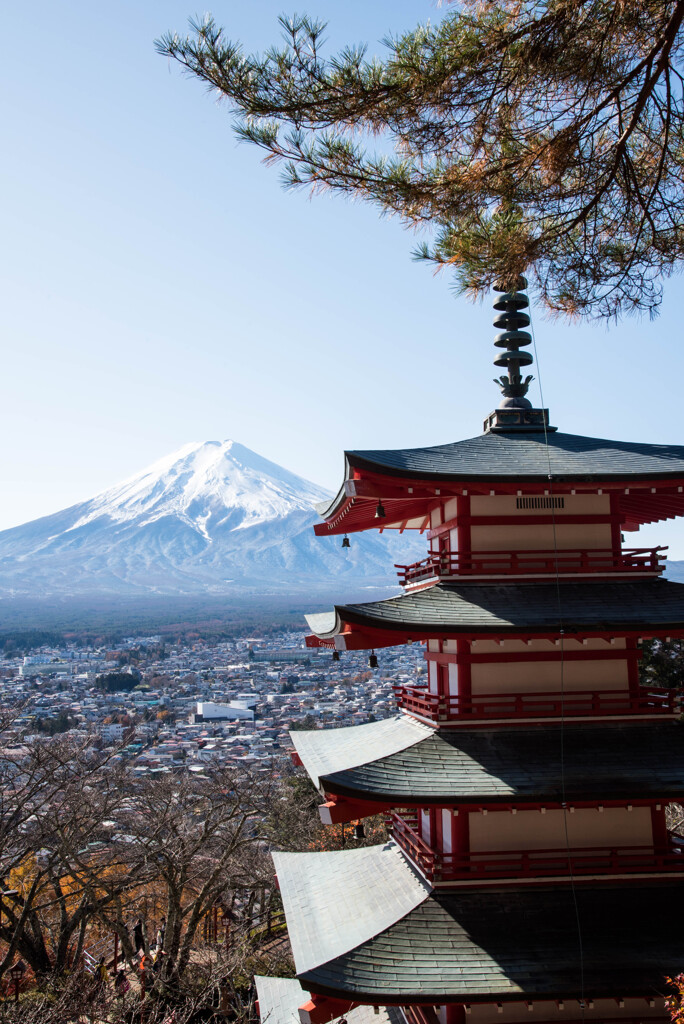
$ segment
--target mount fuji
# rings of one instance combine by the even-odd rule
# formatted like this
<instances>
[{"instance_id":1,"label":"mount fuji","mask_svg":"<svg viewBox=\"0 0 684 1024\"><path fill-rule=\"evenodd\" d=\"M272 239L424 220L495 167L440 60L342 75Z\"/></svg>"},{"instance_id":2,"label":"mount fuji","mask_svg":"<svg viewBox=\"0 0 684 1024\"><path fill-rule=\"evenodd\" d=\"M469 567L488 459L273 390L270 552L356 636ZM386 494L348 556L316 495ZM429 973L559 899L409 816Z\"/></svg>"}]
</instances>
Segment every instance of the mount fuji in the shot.
<instances>
[{"instance_id":1,"label":"mount fuji","mask_svg":"<svg viewBox=\"0 0 684 1024\"><path fill-rule=\"evenodd\" d=\"M311 528L318 518L312 506L329 497L328 492L264 458L233 440L190 443L133 477L78 505L0 533L0 596L33 597L105 595L198 595L281 594L365 587L396 587L393 562L411 562L424 556L426 542L418 537L354 536L351 548L342 550L339 537L316 538Z\"/></svg>"}]
</instances>

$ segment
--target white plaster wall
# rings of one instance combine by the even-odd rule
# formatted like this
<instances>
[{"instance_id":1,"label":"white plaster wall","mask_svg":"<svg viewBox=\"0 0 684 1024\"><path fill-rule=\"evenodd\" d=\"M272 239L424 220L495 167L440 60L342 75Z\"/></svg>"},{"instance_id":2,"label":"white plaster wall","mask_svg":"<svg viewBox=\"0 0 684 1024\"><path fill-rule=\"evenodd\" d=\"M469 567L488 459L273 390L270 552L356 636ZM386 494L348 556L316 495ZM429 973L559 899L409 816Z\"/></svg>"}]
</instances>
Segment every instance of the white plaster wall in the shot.
<instances>
[{"instance_id":1,"label":"white plaster wall","mask_svg":"<svg viewBox=\"0 0 684 1024\"><path fill-rule=\"evenodd\" d=\"M553 1001L535 1001L530 1010L524 1001L501 1004L500 1012L494 1003L472 1004L469 1013L465 1019L472 1024L534 1024L538 1022L556 1021L561 1024L565 1021L577 1022L581 1019L585 1024L589 1024L593 1021L647 1020L651 1018L665 1019L666 1015L663 997L656 997L654 1007L650 1007L645 999L625 999L622 1009L614 999L600 999L592 1000L593 1006L586 999L584 1009L580 1008L578 1000L565 999L561 1010ZM441 1024L446 1021L446 1007L441 1007L439 1016Z\"/></svg>"},{"instance_id":2,"label":"white plaster wall","mask_svg":"<svg viewBox=\"0 0 684 1024\"><path fill-rule=\"evenodd\" d=\"M569 524L557 523L555 529L552 524L495 526L471 526L471 547L473 552L498 551L554 551L557 545L558 550L584 550L611 549L611 524Z\"/></svg>"},{"instance_id":3,"label":"white plaster wall","mask_svg":"<svg viewBox=\"0 0 684 1024\"><path fill-rule=\"evenodd\" d=\"M415 529L422 530L425 526L425 515L420 517L415 517L406 521L405 529ZM396 525L396 528L400 528L403 524L403 521L399 521ZM382 528L386 529L389 527L385 526Z\"/></svg>"},{"instance_id":4,"label":"white plaster wall","mask_svg":"<svg viewBox=\"0 0 684 1024\"><path fill-rule=\"evenodd\" d=\"M539 652L550 651L559 651L560 643L553 640L541 639L536 639L528 641L517 639L507 639L502 641L483 639L473 641L471 645L471 653L476 654L514 652L523 653L527 651ZM626 649L626 639L618 638L613 641L596 638L589 638L585 641L566 637L563 646L564 651L618 650Z\"/></svg>"},{"instance_id":5,"label":"white plaster wall","mask_svg":"<svg viewBox=\"0 0 684 1024\"><path fill-rule=\"evenodd\" d=\"M563 810L548 810L544 815L540 810L520 811L515 815L505 811L490 812L486 815L476 812L469 813L470 851L505 851L547 849L564 849L566 845L564 814ZM601 812L594 808L580 808L566 815L569 844L574 847L652 846L651 810L647 807L636 807L630 812L625 807L606 808Z\"/></svg>"},{"instance_id":6,"label":"white plaster wall","mask_svg":"<svg viewBox=\"0 0 684 1024\"><path fill-rule=\"evenodd\" d=\"M472 664L471 682L473 695L493 693L560 691L562 682L564 691L603 690L629 690L627 660L589 660L589 654L586 661L564 661L562 668L559 661L541 661L486 664Z\"/></svg>"},{"instance_id":7,"label":"white plaster wall","mask_svg":"<svg viewBox=\"0 0 684 1024\"><path fill-rule=\"evenodd\" d=\"M555 517L559 518L565 515L601 515L610 513L610 495L586 494L579 495L559 495L563 500L564 508L517 509L517 495L471 496L471 515L475 516L510 515L531 515L548 516L552 510ZM528 495L522 494L521 497L539 497L539 495Z\"/></svg>"}]
</instances>

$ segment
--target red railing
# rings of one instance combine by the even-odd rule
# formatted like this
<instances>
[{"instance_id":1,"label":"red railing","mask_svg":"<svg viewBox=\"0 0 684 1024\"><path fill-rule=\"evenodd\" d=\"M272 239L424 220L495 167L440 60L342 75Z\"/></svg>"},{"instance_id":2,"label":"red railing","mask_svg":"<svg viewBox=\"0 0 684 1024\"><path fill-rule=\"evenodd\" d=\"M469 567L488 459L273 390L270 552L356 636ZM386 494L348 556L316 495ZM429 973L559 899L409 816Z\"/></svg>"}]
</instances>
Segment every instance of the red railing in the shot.
<instances>
[{"instance_id":1,"label":"red railing","mask_svg":"<svg viewBox=\"0 0 684 1024\"><path fill-rule=\"evenodd\" d=\"M569 849L550 849L457 853L442 853L434 851L419 835L417 816L393 813L390 821L394 838L429 882L471 881L486 878L532 878L549 876L660 872L684 870L684 854L673 845L665 852L658 852L648 846L606 847L580 847Z\"/></svg>"},{"instance_id":2,"label":"red railing","mask_svg":"<svg viewBox=\"0 0 684 1024\"><path fill-rule=\"evenodd\" d=\"M681 696L677 690L651 687L641 688L636 696L626 691L607 690L566 691L562 696L558 690L515 694L488 694L469 697L431 694L425 687L395 686L394 690L399 708L435 721L468 720L495 718L558 718L562 717L649 714L675 714L681 710Z\"/></svg>"},{"instance_id":3,"label":"red railing","mask_svg":"<svg viewBox=\"0 0 684 1024\"><path fill-rule=\"evenodd\" d=\"M666 547L650 549L642 548L624 550L617 554L610 550L562 550L558 552L546 551L499 551L477 552L464 555L457 552L450 553L432 554L421 561L407 565L395 564L401 586L414 585L432 579L476 575L505 576L535 574L540 575L571 574L604 574L642 572L658 574L663 572Z\"/></svg>"}]
</instances>

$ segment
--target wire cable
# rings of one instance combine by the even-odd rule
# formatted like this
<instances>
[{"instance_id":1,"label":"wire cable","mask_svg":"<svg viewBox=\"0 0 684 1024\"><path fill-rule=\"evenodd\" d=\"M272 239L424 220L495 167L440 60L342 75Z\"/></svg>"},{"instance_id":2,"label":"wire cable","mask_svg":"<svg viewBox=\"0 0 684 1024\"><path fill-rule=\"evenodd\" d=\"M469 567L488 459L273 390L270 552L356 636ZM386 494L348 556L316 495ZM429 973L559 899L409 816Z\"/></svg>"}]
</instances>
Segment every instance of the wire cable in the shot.
<instances>
[{"instance_id":1,"label":"wire cable","mask_svg":"<svg viewBox=\"0 0 684 1024\"><path fill-rule=\"evenodd\" d=\"M546 415L543 415L543 427L549 488L555 572L555 583L560 643L560 753L561 793L564 831L570 883L578 940L580 975L580 1014L583 1021L585 1012L585 981L584 948L581 921L572 862L568 823L568 812L566 796L565 745L565 680L564 676L565 662L565 635L559 565L559 551L557 537L557 527L554 502L553 479ZM531 305L529 311L531 332L537 371L541 408L545 410L541 368L539 359Z\"/></svg>"}]
</instances>

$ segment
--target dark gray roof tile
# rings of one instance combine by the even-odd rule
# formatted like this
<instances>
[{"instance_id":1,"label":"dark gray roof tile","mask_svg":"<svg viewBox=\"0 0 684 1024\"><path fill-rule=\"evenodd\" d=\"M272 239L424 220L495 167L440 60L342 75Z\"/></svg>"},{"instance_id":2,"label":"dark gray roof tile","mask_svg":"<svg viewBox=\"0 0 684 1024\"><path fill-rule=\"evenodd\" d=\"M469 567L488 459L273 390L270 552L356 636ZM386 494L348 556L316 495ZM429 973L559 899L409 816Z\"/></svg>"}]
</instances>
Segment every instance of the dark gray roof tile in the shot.
<instances>
[{"instance_id":1,"label":"dark gray roof tile","mask_svg":"<svg viewBox=\"0 0 684 1024\"><path fill-rule=\"evenodd\" d=\"M601 439L557 432L548 434L548 442L543 432L518 434L512 433L487 433L473 438L435 447L410 449L352 451L347 453L347 461L353 466L365 466L398 475L407 474L412 476L466 479L547 478L550 471L556 479L597 477L604 478L683 476L684 472L684 447L676 445L659 445Z\"/></svg>"},{"instance_id":2,"label":"dark gray roof tile","mask_svg":"<svg viewBox=\"0 0 684 1024\"><path fill-rule=\"evenodd\" d=\"M421 591L382 601L337 606L334 624L332 615L323 623L328 631L339 630L342 621L404 631L413 627L422 633L431 630L458 633L474 632L519 633L521 629L548 632L585 630L589 631L680 628L684 625L684 585L666 580L643 580L631 582L592 583L512 584L441 583Z\"/></svg>"},{"instance_id":3,"label":"dark gray roof tile","mask_svg":"<svg viewBox=\"0 0 684 1024\"><path fill-rule=\"evenodd\" d=\"M584 990L582 986L574 897L571 887L466 891L445 895L432 895L402 919L355 949L299 977L311 991L359 998L433 1002L521 999L578 998L585 993L595 998L648 996L664 990L663 977L679 972L684 961L684 931L680 924L684 907L684 888L681 884L644 884L627 888L607 885L575 888L584 954Z\"/></svg>"},{"instance_id":4,"label":"dark gray roof tile","mask_svg":"<svg viewBox=\"0 0 684 1024\"><path fill-rule=\"evenodd\" d=\"M564 727L562 743L560 726L548 726L543 729L462 729L433 733L404 750L358 765L319 776L324 791L358 798L422 803L459 802L505 802L521 800L558 802L562 800L561 752L564 748L565 799L680 798L684 792L684 728L674 721L654 724L576 724Z\"/></svg>"}]
</instances>

